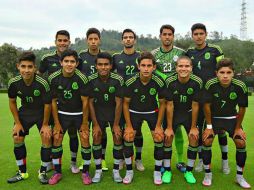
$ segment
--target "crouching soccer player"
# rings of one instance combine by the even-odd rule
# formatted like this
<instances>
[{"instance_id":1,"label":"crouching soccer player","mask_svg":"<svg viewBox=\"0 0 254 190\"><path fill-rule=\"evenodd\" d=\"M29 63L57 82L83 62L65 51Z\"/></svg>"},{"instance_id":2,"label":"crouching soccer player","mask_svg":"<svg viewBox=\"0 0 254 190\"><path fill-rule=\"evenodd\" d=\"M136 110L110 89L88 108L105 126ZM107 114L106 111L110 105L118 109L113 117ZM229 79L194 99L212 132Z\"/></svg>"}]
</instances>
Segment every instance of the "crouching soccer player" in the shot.
<instances>
[{"instance_id":1,"label":"crouching soccer player","mask_svg":"<svg viewBox=\"0 0 254 190\"><path fill-rule=\"evenodd\" d=\"M124 92L124 97L123 110L126 122L126 125L124 133L124 152L126 167L126 175L123 180L123 183L128 184L132 182L133 178L132 160L131 158L133 155L133 142L135 138L135 133L142 125L143 120L147 121L147 122L152 134L154 142L154 156L155 160L154 183L159 186L162 183L160 170L161 168L163 156L163 140L164 136L162 127L161 126L165 109L165 85L163 81L152 73L156 69L155 60L152 54L148 52L143 52L138 59L138 69L141 71L131 78L126 81L126 86ZM158 97L160 105L158 108L156 96Z\"/></svg>"},{"instance_id":2,"label":"crouching soccer player","mask_svg":"<svg viewBox=\"0 0 254 190\"><path fill-rule=\"evenodd\" d=\"M167 114L167 127L164 132L165 136L164 149L164 160L163 160L165 172L164 172L162 177L163 183L170 183L172 175L170 166L172 153L172 145L173 137L178 127L183 125L188 135L189 144L187 152L188 161L186 170L184 176L187 182L191 184L196 183L196 180L192 173L193 168L196 158L198 147L199 132L196 126L197 119L198 115L200 95L200 91L202 87L202 80L198 77L192 74L192 66L191 59L186 56L182 56L178 58L176 65L176 69L177 75L175 75L166 79L167 91L168 94L166 98L167 102L166 106Z\"/></svg>"},{"instance_id":3,"label":"crouching soccer player","mask_svg":"<svg viewBox=\"0 0 254 190\"><path fill-rule=\"evenodd\" d=\"M35 123L40 132L41 140L42 144L41 149L41 167L39 173L39 179L42 184L48 184L48 179L46 175L46 169L51 160L50 158L51 148L51 135L52 133L48 123L50 114L51 107L50 90L49 85L46 80L36 74L35 75L36 69L35 62L36 56L31 52L24 52L20 57L17 65L20 75L11 79L9 82L8 87L9 104L14 120L13 136L14 144L14 152L19 170L16 175L6 181L9 183L14 183L28 178L29 174L28 176L26 165L26 155L27 155L25 143L25 136L29 134L29 130ZM18 111L16 100L18 96L21 100L22 105Z\"/></svg>"},{"instance_id":4,"label":"crouching soccer player","mask_svg":"<svg viewBox=\"0 0 254 190\"><path fill-rule=\"evenodd\" d=\"M97 72L89 77L90 86L91 92L89 96L89 102L90 114L92 119L93 135L93 156L95 160L96 168L95 176L91 179L95 183L101 182L102 170L101 166L102 150L102 138L107 126L110 125L112 129L114 146L113 147L114 166L113 173L113 180L116 182L122 182L122 179L119 173L119 167L120 159L123 159L122 144L122 134L121 130L119 126L119 121L121 116L122 108L122 87L124 83L123 78L117 74L111 72L112 66L112 59L111 55L105 52L102 52L97 55L96 61L96 66Z\"/></svg>"},{"instance_id":5,"label":"crouching soccer player","mask_svg":"<svg viewBox=\"0 0 254 190\"><path fill-rule=\"evenodd\" d=\"M82 179L84 184L91 184L91 179L88 172L89 164L90 166L91 153L89 141L88 111L88 95L89 91L88 80L85 75L84 75L78 70L76 68L78 64L78 56L76 51L70 50L65 50L61 56L61 62L62 68L49 76L49 80L52 91L52 112L54 120L55 125L53 131L53 137L52 160L54 165L55 171L53 175L49 180L49 184L53 185L57 183L61 180L62 176L61 165L61 160L63 151L62 144L63 138L66 131L73 128L76 130L79 130L80 139L82 147L81 152L84 163L82 175Z\"/></svg>"},{"instance_id":6,"label":"crouching soccer player","mask_svg":"<svg viewBox=\"0 0 254 190\"><path fill-rule=\"evenodd\" d=\"M246 135L242 127L242 123L245 113L246 108L248 105L248 98L247 87L243 82L233 78L234 72L233 63L231 59L225 59L227 58L219 60L217 67L216 72L217 77L208 81L205 86L206 92L204 102L204 111L207 124L205 129L203 133L203 144L205 176L203 182L203 186L211 186L212 182L212 174L210 166L212 154L211 149L214 137L221 130L228 132L230 137L232 138L235 144L236 148L236 158L237 168L236 181L241 187L245 188L249 188L251 187L243 177L243 170L247 156L246 151ZM236 108L237 104L240 110L237 112Z\"/></svg>"}]
</instances>

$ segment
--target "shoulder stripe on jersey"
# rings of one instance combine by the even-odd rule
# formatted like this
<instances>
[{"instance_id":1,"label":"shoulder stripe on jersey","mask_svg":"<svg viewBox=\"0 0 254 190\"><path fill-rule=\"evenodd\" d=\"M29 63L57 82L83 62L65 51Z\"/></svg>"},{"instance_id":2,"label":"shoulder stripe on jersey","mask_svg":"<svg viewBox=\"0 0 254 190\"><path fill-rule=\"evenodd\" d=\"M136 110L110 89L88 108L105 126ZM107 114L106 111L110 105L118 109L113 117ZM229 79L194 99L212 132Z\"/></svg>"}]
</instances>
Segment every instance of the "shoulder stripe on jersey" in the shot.
<instances>
[{"instance_id":1,"label":"shoulder stripe on jersey","mask_svg":"<svg viewBox=\"0 0 254 190\"><path fill-rule=\"evenodd\" d=\"M159 50L160 52L160 47L157 48L151 51L151 52L154 56Z\"/></svg>"},{"instance_id":2,"label":"shoulder stripe on jersey","mask_svg":"<svg viewBox=\"0 0 254 190\"><path fill-rule=\"evenodd\" d=\"M88 82L88 80L87 78L84 74L80 73L82 72L77 69L75 71L75 72L80 78L84 83L85 84L89 83Z\"/></svg>"},{"instance_id":3,"label":"shoulder stripe on jersey","mask_svg":"<svg viewBox=\"0 0 254 190\"><path fill-rule=\"evenodd\" d=\"M119 55L123 53L123 51L119 51L121 52L115 52L112 56L112 57L116 55Z\"/></svg>"},{"instance_id":4,"label":"shoulder stripe on jersey","mask_svg":"<svg viewBox=\"0 0 254 190\"><path fill-rule=\"evenodd\" d=\"M139 75L136 75L132 77L125 82L126 86L129 86L130 85L137 80L137 76Z\"/></svg>"},{"instance_id":5,"label":"shoulder stripe on jersey","mask_svg":"<svg viewBox=\"0 0 254 190\"><path fill-rule=\"evenodd\" d=\"M201 80L202 79L197 76L193 74L191 74L190 77L192 79L198 83L199 83L200 87L201 89L203 85L203 81Z\"/></svg>"},{"instance_id":6,"label":"shoulder stripe on jersey","mask_svg":"<svg viewBox=\"0 0 254 190\"><path fill-rule=\"evenodd\" d=\"M56 50L54 50L54 51L46 54L42 56L41 60L44 60L46 57L53 56L56 54Z\"/></svg>"},{"instance_id":7,"label":"shoulder stripe on jersey","mask_svg":"<svg viewBox=\"0 0 254 190\"><path fill-rule=\"evenodd\" d=\"M59 69L59 70L51 74L48 78L49 82L50 82L50 84L53 79L54 78L60 75L61 73L61 69Z\"/></svg>"},{"instance_id":8,"label":"shoulder stripe on jersey","mask_svg":"<svg viewBox=\"0 0 254 190\"><path fill-rule=\"evenodd\" d=\"M194 45L193 47L189 47L187 50L187 51L190 50L194 50L195 49Z\"/></svg>"},{"instance_id":9,"label":"shoulder stripe on jersey","mask_svg":"<svg viewBox=\"0 0 254 190\"><path fill-rule=\"evenodd\" d=\"M154 75L152 75L152 79L159 84L160 87L163 87L164 85L163 81L158 77Z\"/></svg>"},{"instance_id":10,"label":"shoulder stripe on jersey","mask_svg":"<svg viewBox=\"0 0 254 190\"><path fill-rule=\"evenodd\" d=\"M209 89L211 85L219 82L218 78L217 77L209 80L208 81L205 86L206 89Z\"/></svg>"},{"instance_id":11,"label":"shoulder stripe on jersey","mask_svg":"<svg viewBox=\"0 0 254 190\"><path fill-rule=\"evenodd\" d=\"M119 75L115 73L111 72L110 75L112 78L116 79L120 82L121 86L124 84L124 79Z\"/></svg>"},{"instance_id":12,"label":"shoulder stripe on jersey","mask_svg":"<svg viewBox=\"0 0 254 190\"><path fill-rule=\"evenodd\" d=\"M44 87L47 93L50 89L49 85L46 80L41 77L37 75L36 76L35 80L42 84Z\"/></svg>"},{"instance_id":13,"label":"shoulder stripe on jersey","mask_svg":"<svg viewBox=\"0 0 254 190\"><path fill-rule=\"evenodd\" d=\"M207 46L209 47L213 47L217 49L222 55L223 53L223 52L221 48L220 47L220 46L213 44L209 44L209 42Z\"/></svg>"},{"instance_id":14,"label":"shoulder stripe on jersey","mask_svg":"<svg viewBox=\"0 0 254 190\"><path fill-rule=\"evenodd\" d=\"M22 79L21 75L19 75L15 77L10 79L8 83L8 88L9 88L11 84L18 81Z\"/></svg>"},{"instance_id":15,"label":"shoulder stripe on jersey","mask_svg":"<svg viewBox=\"0 0 254 190\"><path fill-rule=\"evenodd\" d=\"M86 50L81 50L78 55L80 55L82 53L88 52L88 49L84 49Z\"/></svg>"},{"instance_id":16,"label":"shoulder stripe on jersey","mask_svg":"<svg viewBox=\"0 0 254 190\"><path fill-rule=\"evenodd\" d=\"M185 52L185 50L179 47L175 46L172 47L178 50L182 50L181 51Z\"/></svg>"},{"instance_id":17,"label":"shoulder stripe on jersey","mask_svg":"<svg viewBox=\"0 0 254 190\"><path fill-rule=\"evenodd\" d=\"M247 93L248 91L246 84L244 82L234 78L232 79L232 83L237 85L241 87L244 93Z\"/></svg>"},{"instance_id":18,"label":"shoulder stripe on jersey","mask_svg":"<svg viewBox=\"0 0 254 190\"><path fill-rule=\"evenodd\" d=\"M168 78L167 78L165 82L167 86L172 82L177 80L177 75L173 75L175 76L172 76Z\"/></svg>"},{"instance_id":19,"label":"shoulder stripe on jersey","mask_svg":"<svg viewBox=\"0 0 254 190\"><path fill-rule=\"evenodd\" d=\"M88 80L90 81L96 78L98 78L98 73L93 73L92 75L88 76Z\"/></svg>"}]
</instances>

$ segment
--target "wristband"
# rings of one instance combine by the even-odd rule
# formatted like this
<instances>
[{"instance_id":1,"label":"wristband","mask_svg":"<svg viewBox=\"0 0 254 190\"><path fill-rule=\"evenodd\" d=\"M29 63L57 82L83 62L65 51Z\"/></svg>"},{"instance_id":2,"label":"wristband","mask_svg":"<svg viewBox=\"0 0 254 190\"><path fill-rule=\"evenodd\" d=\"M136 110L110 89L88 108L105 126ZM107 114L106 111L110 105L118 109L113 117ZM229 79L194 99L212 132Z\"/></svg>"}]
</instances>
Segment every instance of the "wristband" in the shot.
<instances>
[{"instance_id":1,"label":"wristband","mask_svg":"<svg viewBox=\"0 0 254 190\"><path fill-rule=\"evenodd\" d=\"M207 124L206 127L207 125L207 129L212 129L212 127L213 129L212 124Z\"/></svg>"}]
</instances>

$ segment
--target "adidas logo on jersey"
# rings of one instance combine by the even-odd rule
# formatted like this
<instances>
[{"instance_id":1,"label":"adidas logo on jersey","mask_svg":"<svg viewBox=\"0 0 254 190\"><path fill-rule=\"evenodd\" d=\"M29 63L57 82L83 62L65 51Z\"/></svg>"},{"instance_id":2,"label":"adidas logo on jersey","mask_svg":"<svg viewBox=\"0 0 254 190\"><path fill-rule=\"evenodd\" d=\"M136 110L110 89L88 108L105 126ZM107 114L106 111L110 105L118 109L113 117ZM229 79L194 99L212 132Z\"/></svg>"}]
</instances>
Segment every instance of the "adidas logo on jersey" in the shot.
<instances>
[{"instance_id":1,"label":"adidas logo on jersey","mask_svg":"<svg viewBox=\"0 0 254 190\"><path fill-rule=\"evenodd\" d=\"M21 95L22 93L23 92L19 91L16 93Z\"/></svg>"},{"instance_id":2,"label":"adidas logo on jersey","mask_svg":"<svg viewBox=\"0 0 254 190\"><path fill-rule=\"evenodd\" d=\"M123 64L125 62L122 60L118 62L120 63L118 64Z\"/></svg>"},{"instance_id":3,"label":"adidas logo on jersey","mask_svg":"<svg viewBox=\"0 0 254 190\"><path fill-rule=\"evenodd\" d=\"M87 61L85 60L82 62L85 64L87 64Z\"/></svg>"},{"instance_id":4,"label":"adidas logo on jersey","mask_svg":"<svg viewBox=\"0 0 254 190\"><path fill-rule=\"evenodd\" d=\"M52 64L53 67L57 67L58 65L55 63Z\"/></svg>"},{"instance_id":5,"label":"adidas logo on jersey","mask_svg":"<svg viewBox=\"0 0 254 190\"><path fill-rule=\"evenodd\" d=\"M57 89L62 90L63 88L61 85L60 86L59 85Z\"/></svg>"},{"instance_id":6,"label":"adidas logo on jersey","mask_svg":"<svg viewBox=\"0 0 254 190\"><path fill-rule=\"evenodd\" d=\"M138 89L135 89L134 92L137 93L138 91Z\"/></svg>"},{"instance_id":7,"label":"adidas logo on jersey","mask_svg":"<svg viewBox=\"0 0 254 190\"><path fill-rule=\"evenodd\" d=\"M193 55L192 57L191 55L191 59L194 59Z\"/></svg>"},{"instance_id":8,"label":"adidas logo on jersey","mask_svg":"<svg viewBox=\"0 0 254 190\"><path fill-rule=\"evenodd\" d=\"M174 95L179 93L178 92L177 90L175 91L174 91L173 95L174 93Z\"/></svg>"},{"instance_id":9,"label":"adidas logo on jersey","mask_svg":"<svg viewBox=\"0 0 254 190\"><path fill-rule=\"evenodd\" d=\"M99 92L99 89L97 88L94 89L95 92Z\"/></svg>"},{"instance_id":10,"label":"adidas logo on jersey","mask_svg":"<svg viewBox=\"0 0 254 190\"><path fill-rule=\"evenodd\" d=\"M156 62L160 62L160 59L157 59Z\"/></svg>"},{"instance_id":11,"label":"adidas logo on jersey","mask_svg":"<svg viewBox=\"0 0 254 190\"><path fill-rule=\"evenodd\" d=\"M220 94L216 93L213 95L218 98L220 96L218 95Z\"/></svg>"}]
</instances>

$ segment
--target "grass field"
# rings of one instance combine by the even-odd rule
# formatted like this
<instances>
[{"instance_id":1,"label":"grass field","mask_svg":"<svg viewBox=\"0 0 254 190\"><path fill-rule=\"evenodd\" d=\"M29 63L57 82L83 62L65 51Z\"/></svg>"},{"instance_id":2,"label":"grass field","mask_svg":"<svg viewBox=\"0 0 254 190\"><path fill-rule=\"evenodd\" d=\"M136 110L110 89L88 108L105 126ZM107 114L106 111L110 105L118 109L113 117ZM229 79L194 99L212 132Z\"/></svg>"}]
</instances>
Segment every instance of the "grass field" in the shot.
<instances>
[{"instance_id":1,"label":"grass field","mask_svg":"<svg viewBox=\"0 0 254 190\"><path fill-rule=\"evenodd\" d=\"M91 189L95 190L100 189L129 189L134 190L143 189L147 190L158 189L207 189L201 185L203 178L203 173L194 173L197 179L197 183L193 185L187 184L183 178L183 174L176 170L175 165L175 149L173 153L172 168L173 176L171 184L164 184L160 186L155 186L153 183L153 171L154 167L153 152L153 145L150 133L147 126L144 125L142 130L144 135L144 147L142 156L144 165L146 169L144 172L139 172L135 170L134 179L133 183L129 185L117 184L112 181L112 174L111 172L113 163L112 152L112 140L110 132L108 130L108 145L106 159L110 170L104 173L103 179L101 183L83 187L80 174L72 174L69 169L70 157L68 141L68 136L65 136L64 144L63 165L63 180L58 184L49 188L51 189L59 189L63 190L72 189ZM0 190L5 190L10 189L14 190L47 189L49 186L41 185L37 179L37 174L40 164L40 147L41 145L38 131L36 127L30 130L30 134L26 139L26 145L28 154L27 159L27 163L28 171L30 175L29 179L15 184L7 184L6 179L14 175L17 168L13 151L13 143L11 135L13 120L8 107L8 101L7 94L0 94L0 126L1 130L0 137L0 167ZM228 175L223 175L220 169L221 165L221 157L217 139L216 139L213 145L212 169L213 173L213 185L208 189L228 189L232 190L241 188L234 183L236 170L235 159L235 150L234 145L231 139L229 139L229 162L231 169L231 173ZM254 120L253 118L254 110L254 98L253 96L249 98L249 105L244 122L244 129L247 134L247 151L248 156L244 172L247 180L254 187L254 174L253 176L254 166L253 162L254 158L254 130L252 129ZM93 175L94 169L94 165L92 162L91 172ZM79 154L78 160L81 162L81 158ZM185 139L185 147L187 147L187 143ZM124 171L122 171L122 176L124 176Z\"/></svg>"}]
</instances>

